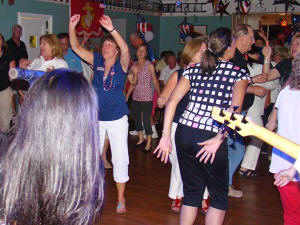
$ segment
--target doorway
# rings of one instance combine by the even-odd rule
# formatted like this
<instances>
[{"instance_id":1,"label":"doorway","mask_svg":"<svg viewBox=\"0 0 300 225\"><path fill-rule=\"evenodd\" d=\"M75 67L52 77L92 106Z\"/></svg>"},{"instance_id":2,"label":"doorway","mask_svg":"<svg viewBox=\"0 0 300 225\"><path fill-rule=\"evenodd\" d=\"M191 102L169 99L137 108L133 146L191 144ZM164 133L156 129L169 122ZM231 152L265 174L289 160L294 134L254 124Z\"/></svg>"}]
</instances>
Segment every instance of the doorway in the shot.
<instances>
[{"instance_id":1,"label":"doorway","mask_svg":"<svg viewBox=\"0 0 300 225\"><path fill-rule=\"evenodd\" d=\"M27 49L29 60L31 61L35 58L39 57L40 53L39 43L39 39L43 34L52 33L52 24L53 24L51 15L36 14L28 13L18 12L18 24L20 24L21 25L23 29L23 33L21 39L25 44Z\"/></svg>"}]
</instances>

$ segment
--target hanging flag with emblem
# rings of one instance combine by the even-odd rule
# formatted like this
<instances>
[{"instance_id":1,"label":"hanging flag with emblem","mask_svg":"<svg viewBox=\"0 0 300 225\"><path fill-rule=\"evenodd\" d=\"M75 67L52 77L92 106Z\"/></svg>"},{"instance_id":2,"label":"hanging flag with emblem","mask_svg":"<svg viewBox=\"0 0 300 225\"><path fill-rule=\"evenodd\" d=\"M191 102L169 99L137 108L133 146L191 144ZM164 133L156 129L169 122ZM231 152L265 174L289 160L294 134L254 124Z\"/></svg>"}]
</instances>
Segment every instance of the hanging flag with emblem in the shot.
<instances>
[{"instance_id":1,"label":"hanging flag with emblem","mask_svg":"<svg viewBox=\"0 0 300 225\"><path fill-rule=\"evenodd\" d=\"M99 37L103 36L103 33L102 28L99 23L99 19L100 19L104 12L105 5L98 2L100 1L97 0L71 0L70 4L71 10L71 15L78 14L80 14L81 18L79 23L76 29L78 37L79 36L88 36L92 38Z\"/></svg>"}]
</instances>

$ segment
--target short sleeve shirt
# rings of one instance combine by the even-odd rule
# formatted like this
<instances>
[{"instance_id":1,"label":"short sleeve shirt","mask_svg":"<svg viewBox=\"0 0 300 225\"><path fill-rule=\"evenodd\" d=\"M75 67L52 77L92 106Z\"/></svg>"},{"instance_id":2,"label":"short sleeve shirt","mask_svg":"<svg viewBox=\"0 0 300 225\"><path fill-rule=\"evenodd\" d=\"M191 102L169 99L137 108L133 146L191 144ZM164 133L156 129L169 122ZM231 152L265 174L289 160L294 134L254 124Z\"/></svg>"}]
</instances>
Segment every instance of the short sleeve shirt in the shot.
<instances>
[{"instance_id":1,"label":"short sleeve shirt","mask_svg":"<svg viewBox=\"0 0 300 225\"><path fill-rule=\"evenodd\" d=\"M250 79L248 73L244 70L230 62L220 61L217 65L215 71L210 75L203 75L201 72L200 63L193 66L185 70L183 76L190 81L189 102L187 107L179 120L181 124L198 129L210 131L217 133L218 131L218 127L211 116L213 107L218 106L224 108L228 108L231 103L233 87L235 83L241 80Z\"/></svg>"},{"instance_id":2,"label":"short sleeve shirt","mask_svg":"<svg viewBox=\"0 0 300 225\"><path fill-rule=\"evenodd\" d=\"M181 68L177 65L172 69L171 70L169 66L164 67L161 72L159 79L159 80L163 81L163 82L165 86L169 78L173 73L174 72L178 70L179 69Z\"/></svg>"},{"instance_id":3,"label":"short sleeve shirt","mask_svg":"<svg viewBox=\"0 0 300 225\"><path fill-rule=\"evenodd\" d=\"M275 106L278 110L277 116L278 122L278 129L277 133L285 138L290 140L299 145L300 145L300 134L298 130L300 126L300 116L299 118L300 110L299 106L300 102L300 90L295 90L291 89L289 85L280 92L276 101ZM285 153L273 147L272 154L272 160L270 166L270 173L276 173L282 170L287 169L291 167L296 160ZM300 181L300 174L296 172L296 176L293 179L293 181Z\"/></svg>"},{"instance_id":4,"label":"short sleeve shirt","mask_svg":"<svg viewBox=\"0 0 300 225\"><path fill-rule=\"evenodd\" d=\"M28 55L26 47L24 42L20 41L20 46L17 45L12 38L8 40L7 43L9 51L10 54L15 61L17 68L19 65L19 60L22 58L28 58Z\"/></svg>"},{"instance_id":5,"label":"short sleeve shirt","mask_svg":"<svg viewBox=\"0 0 300 225\"><path fill-rule=\"evenodd\" d=\"M66 61L70 70L73 70L79 73L83 72L83 70L81 62L81 58L74 52L73 52L71 48L68 48L68 50L65 56L64 55L64 60Z\"/></svg>"},{"instance_id":6,"label":"short sleeve shirt","mask_svg":"<svg viewBox=\"0 0 300 225\"><path fill-rule=\"evenodd\" d=\"M8 73L9 69L9 65L12 60L13 60L10 56L10 55L5 52L5 53L2 54L2 56L0 56L0 91L2 91L9 87L10 83Z\"/></svg>"}]
</instances>

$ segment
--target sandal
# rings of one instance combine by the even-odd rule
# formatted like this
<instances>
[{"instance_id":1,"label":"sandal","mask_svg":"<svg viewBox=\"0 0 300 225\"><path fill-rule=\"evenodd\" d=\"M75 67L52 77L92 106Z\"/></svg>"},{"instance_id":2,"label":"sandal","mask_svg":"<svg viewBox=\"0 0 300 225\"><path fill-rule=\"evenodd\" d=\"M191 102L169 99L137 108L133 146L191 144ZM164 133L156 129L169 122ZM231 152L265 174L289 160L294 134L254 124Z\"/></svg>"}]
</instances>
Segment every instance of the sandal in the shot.
<instances>
[{"instance_id":1,"label":"sandal","mask_svg":"<svg viewBox=\"0 0 300 225\"><path fill-rule=\"evenodd\" d=\"M203 206L203 202L202 205L201 211L205 216L207 212L210 204L209 201L209 199L203 199L204 203L205 201L206 206Z\"/></svg>"},{"instance_id":2,"label":"sandal","mask_svg":"<svg viewBox=\"0 0 300 225\"><path fill-rule=\"evenodd\" d=\"M182 204L182 199L176 199L174 200L173 200L171 205L171 209L173 212L178 214L179 212L180 214L181 202Z\"/></svg>"},{"instance_id":3,"label":"sandal","mask_svg":"<svg viewBox=\"0 0 300 225\"><path fill-rule=\"evenodd\" d=\"M243 170L239 170L239 175L243 177L254 178L258 177L258 173L254 170L250 170L248 169L244 171Z\"/></svg>"},{"instance_id":4,"label":"sandal","mask_svg":"<svg viewBox=\"0 0 300 225\"><path fill-rule=\"evenodd\" d=\"M124 203L120 202L118 202L116 210L116 213L123 214L121 213L126 213L127 209L126 211L125 201L124 199Z\"/></svg>"}]
</instances>

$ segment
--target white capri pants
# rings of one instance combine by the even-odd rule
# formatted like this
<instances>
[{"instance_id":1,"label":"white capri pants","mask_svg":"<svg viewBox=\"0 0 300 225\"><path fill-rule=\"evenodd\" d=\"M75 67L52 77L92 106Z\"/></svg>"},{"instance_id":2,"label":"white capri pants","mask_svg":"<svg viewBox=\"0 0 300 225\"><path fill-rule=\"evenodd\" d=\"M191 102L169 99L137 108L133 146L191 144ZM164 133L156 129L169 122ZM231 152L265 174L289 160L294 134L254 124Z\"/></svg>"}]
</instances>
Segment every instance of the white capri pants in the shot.
<instances>
[{"instance_id":1,"label":"white capri pants","mask_svg":"<svg viewBox=\"0 0 300 225\"><path fill-rule=\"evenodd\" d=\"M173 122L172 125L171 132L171 136L172 150L169 156L170 161L172 165L171 168L171 174L170 183L169 194L168 196L172 199L181 198L184 196L183 191L183 185L180 172L179 165L177 157L175 141L175 134L177 127L178 123Z\"/></svg>"},{"instance_id":2,"label":"white capri pants","mask_svg":"<svg viewBox=\"0 0 300 225\"><path fill-rule=\"evenodd\" d=\"M126 115L121 118L117 120L109 121L99 121L99 128L100 144L101 154L102 154L105 138L106 131L109 138L111 149L113 169L113 173L114 181L120 183L124 183L129 180L128 171L129 160L128 149L128 116Z\"/></svg>"},{"instance_id":3,"label":"white capri pants","mask_svg":"<svg viewBox=\"0 0 300 225\"><path fill-rule=\"evenodd\" d=\"M172 199L181 198L184 196L183 191L183 184L182 182L180 170L177 156L175 140L175 134L178 124L178 123L173 122L172 125L171 132L171 136L172 150L169 156L170 161L172 165L171 168L171 172L170 185L169 192L168 196ZM208 199L208 191L206 186L204 194L203 199Z\"/></svg>"},{"instance_id":4,"label":"white capri pants","mask_svg":"<svg viewBox=\"0 0 300 225\"><path fill-rule=\"evenodd\" d=\"M6 132L9 130L10 126L10 122L13 116L12 112L12 108L11 104L12 100L12 91L10 87L9 87L2 91L0 91L0 132Z\"/></svg>"},{"instance_id":5,"label":"white capri pants","mask_svg":"<svg viewBox=\"0 0 300 225\"><path fill-rule=\"evenodd\" d=\"M257 165L258 160L260 155L260 151L262 146L264 142L258 138L252 136L251 139L250 143L246 147L246 151L243 160L241 164L241 167L252 170L255 170ZM262 114L263 116L265 101L265 96L261 98L257 96L255 96L254 102L252 106L250 107L248 112L247 115L251 120L253 122L261 126L263 126L263 122L261 116Z\"/></svg>"}]
</instances>

